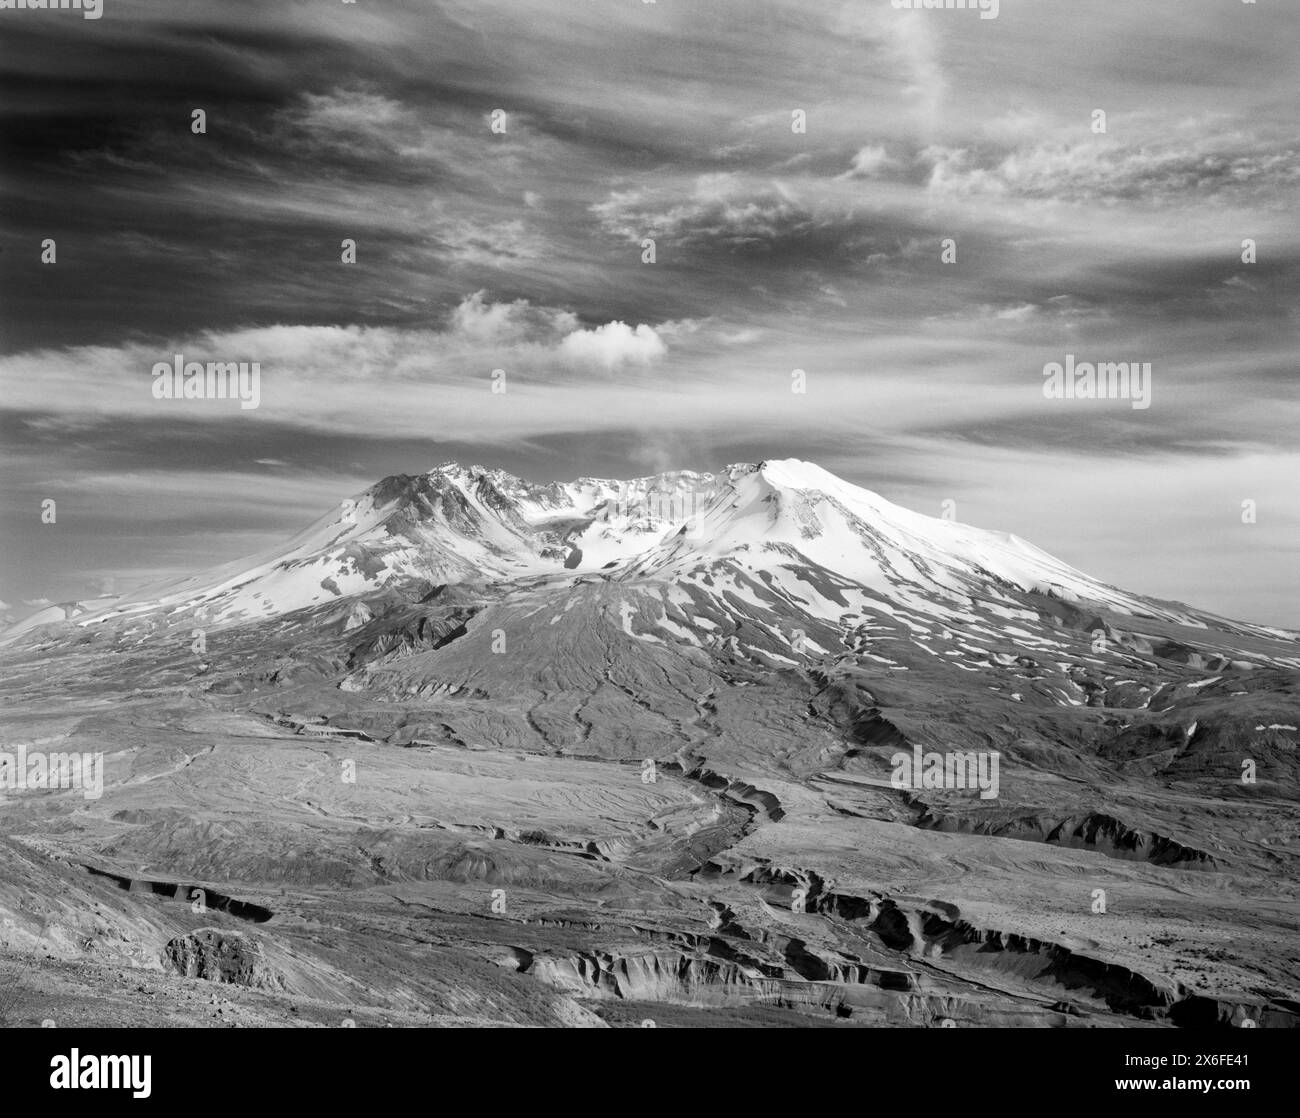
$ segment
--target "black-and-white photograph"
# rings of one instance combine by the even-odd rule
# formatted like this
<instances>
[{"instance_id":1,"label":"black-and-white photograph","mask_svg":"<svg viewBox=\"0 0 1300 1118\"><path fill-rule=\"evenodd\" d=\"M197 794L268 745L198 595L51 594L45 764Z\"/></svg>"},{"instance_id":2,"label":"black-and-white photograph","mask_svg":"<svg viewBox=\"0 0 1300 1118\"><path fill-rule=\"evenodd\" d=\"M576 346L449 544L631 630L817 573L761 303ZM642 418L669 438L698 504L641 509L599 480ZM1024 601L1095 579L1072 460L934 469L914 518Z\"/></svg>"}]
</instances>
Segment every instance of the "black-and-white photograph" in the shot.
<instances>
[{"instance_id":1,"label":"black-and-white photograph","mask_svg":"<svg viewBox=\"0 0 1300 1118\"><path fill-rule=\"evenodd\" d=\"M639 1028L1146 1030L1222 1030L1211 1051L1300 1022L1300 378L1298 368L1300 5L1278 0L0 0L0 1025L58 1029ZM1252 1068L1237 1064L1098 1071L1109 1091L1243 1092ZM73 1052L42 1073L51 1086L149 1093L147 1075Z\"/></svg>"}]
</instances>

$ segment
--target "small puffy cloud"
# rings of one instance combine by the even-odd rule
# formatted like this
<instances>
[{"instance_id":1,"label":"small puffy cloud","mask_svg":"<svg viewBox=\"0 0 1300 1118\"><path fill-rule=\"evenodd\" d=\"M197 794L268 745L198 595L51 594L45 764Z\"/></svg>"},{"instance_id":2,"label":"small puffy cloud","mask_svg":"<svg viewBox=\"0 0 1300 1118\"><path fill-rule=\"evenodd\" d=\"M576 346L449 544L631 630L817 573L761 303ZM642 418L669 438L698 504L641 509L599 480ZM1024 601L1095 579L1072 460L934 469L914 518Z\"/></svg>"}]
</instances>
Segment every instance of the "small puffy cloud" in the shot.
<instances>
[{"instance_id":1,"label":"small puffy cloud","mask_svg":"<svg viewBox=\"0 0 1300 1118\"><path fill-rule=\"evenodd\" d=\"M451 314L449 332L465 341L493 345L517 344L528 341L545 341L578 329L578 320L572 313L551 308L535 307L526 300L503 303L489 302L481 289L461 302Z\"/></svg>"},{"instance_id":2,"label":"small puffy cloud","mask_svg":"<svg viewBox=\"0 0 1300 1118\"><path fill-rule=\"evenodd\" d=\"M842 178L867 178L874 177L895 163L883 146L877 145L867 145L860 149L853 158L850 170Z\"/></svg>"},{"instance_id":3,"label":"small puffy cloud","mask_svg":"<svg viewBox=\"0 0 1300 1118\"><path fill-rule=\"evenodd\" d=\"M644 324L632 328L622 321L614 321L590 330L575 331L564 338L559 347L561 354L582 361L590 362L609 369L628 363L646 364L666 354L666 346L654 329Z\"/></svg>"}]
</instances>

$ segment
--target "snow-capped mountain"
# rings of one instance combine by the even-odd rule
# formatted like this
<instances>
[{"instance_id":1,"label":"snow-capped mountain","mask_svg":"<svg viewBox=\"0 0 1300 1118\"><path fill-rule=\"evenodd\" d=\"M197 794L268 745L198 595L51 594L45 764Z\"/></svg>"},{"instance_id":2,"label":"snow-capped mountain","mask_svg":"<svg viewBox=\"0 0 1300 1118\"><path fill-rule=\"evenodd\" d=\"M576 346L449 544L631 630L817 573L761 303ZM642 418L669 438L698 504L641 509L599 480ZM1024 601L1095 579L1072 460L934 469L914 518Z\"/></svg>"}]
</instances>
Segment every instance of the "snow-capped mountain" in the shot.
<instances>
[{"instance_id":1,"label":"snow-capped mountain","mask_svg":"<svg viewBox=\"0 0 1300 1118\"><path fill-rule=\"evenodd\" d=\"M831 624L869 617L955 624L1036 620L1039 610L1026 607L1026 595L1119 614L1282 639L1291 633L1225 621L1172 603L1156 602L1097 581L1016 537L912 512L807 462L789 459L730 466L716 474L678 471L624 481L596 478L536 484L500 471L448 462L423 475L388 477L325 514L281 547L161 586L143 588L122 598L59 606L9 631L10 638L47 621L69 619L83 625L142 614L199 612L218 625L263 619L398 588L498 584L595 576L627 586L671 583L687 592L774 604L780 609Z\"/></svg>"},{"instance_id":2,"label":"snow-capped mountain","mask_svg":"<svg viewBox=\"0 0 1300 1118\"><path fill-rule=\"evenodd\" d=\"M999 588L1054 595L1065 600L1098 603L1130 613L1157 613L1175 620L1186 620L1188 613L1168 609L1095 580L1013 535L980 529L911 512L870 491L845 482L816 465L791 459L729 468L727 490L680 529L629 562L628 574L683 577L726 558L752 571L797 573L810 566L831 572L868 591L932 609L934 599L965 606L974 597L1004 598Z\"/></svg>"},{"instance_id":3,"label":"snow-capped mountain","mask_svg":"<svg viewBox=\"0 0 1300 1118\"><path fill-rule=\"evenodd\" d=\"M790 603L827 621L842 617L846 607L888 613L899 607L950 621L975 620L974 605L1010 619L1023 614L1022 594L1046 595L1066 602L1196 626L1219 622L1184 607L1150 600L1103 584L1010 534L984 530L907 510L807 462L789 459L734 465L716 474L679 471L625 481L589 478L536 485L501 471L447 462L422 475L388 477L320 518L281 547L164 585L144 588L114 601L101 600L60 612L83 624L139 613L203 610L217 623L266 618L406 584L496 583L550 576L574 578L592 574L626 583L755 580ZM1258 634L1286 637L1280 630L1232 626Z\"/></svg>"},{"instance_id":4,"label":"snow-capped mountain","mask_svg":"<svg viewBox=\"0 0 1300 1118\"><path fill-rule=\"evenodd\" d=\"M368 594L391 584L419 581L435 584L497 581L569 570L586 571L617 563L638 554L713 494L714 478L684 470L625 482L586 478L567 483L532 484L501 471L446 463L420 476L392 475L327 513L279 547L174 582L142 588L124 597L65 612L83 623L146 612L203 609L216 620L231 621L275 616L343 597Z\"/></svg>"}]
</instances>

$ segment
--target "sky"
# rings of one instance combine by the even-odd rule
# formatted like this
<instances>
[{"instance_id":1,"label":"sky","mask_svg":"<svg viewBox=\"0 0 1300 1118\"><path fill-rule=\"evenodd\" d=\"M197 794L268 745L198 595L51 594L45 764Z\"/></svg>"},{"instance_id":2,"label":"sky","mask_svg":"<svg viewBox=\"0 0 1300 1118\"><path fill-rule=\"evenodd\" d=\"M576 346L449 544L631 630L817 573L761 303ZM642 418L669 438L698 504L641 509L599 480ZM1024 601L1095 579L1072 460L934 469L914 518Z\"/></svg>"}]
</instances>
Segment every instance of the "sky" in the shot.
<instances>
[{"instance_id":1,"label":"sky","mask_svg":"<svg viewBox=\"0 0 1300 1118\"><path fill-rule=\"evenodd\" d=\"M1300 628L1300 378L1297 374L1300 5L1272 0L1002 0L993 19L968 10L895 10L889 0L441 0L102 1L101 12L0 9L0 612L17 619L47 603L130 589L269 547L387 474L423 472L448 459L503 468L534 480L630 476L772 458L801 457L914 510L1016 533L1099 579L1241 619ZM152 369L182 360L258 362L258 406L229 399L156 399ZM1043 370L1065 361L1151 363L1149 407L1130 399L1049 398Z\"/></svg>"}]
</instances>

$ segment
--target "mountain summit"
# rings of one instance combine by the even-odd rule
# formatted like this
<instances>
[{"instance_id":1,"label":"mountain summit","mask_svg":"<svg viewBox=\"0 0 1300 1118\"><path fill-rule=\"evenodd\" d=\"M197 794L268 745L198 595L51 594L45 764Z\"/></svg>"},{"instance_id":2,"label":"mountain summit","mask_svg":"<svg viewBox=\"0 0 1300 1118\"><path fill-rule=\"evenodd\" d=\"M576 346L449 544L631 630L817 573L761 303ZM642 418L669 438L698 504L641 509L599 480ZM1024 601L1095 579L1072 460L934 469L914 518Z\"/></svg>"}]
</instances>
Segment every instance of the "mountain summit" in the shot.
<instances>
[{"instance_id":1,"label":"mountain summit","mask_svg":"<svg viewBox=\"0 0 1300 1118\"><path fill-rule=\"evenodd\" d=\"M80 624L145 613L200 610L222 624L262 619L414 585L501 584L596 577L625 584L674 582L685 588L732 586L736 593L778 597L791 608L829 624L872 613L895 619L910 612L949 622L974 622L986 614L1005 620L1025 615L1025 597L1183 624L1286 639L1284 631L1228 622L1173 603L1153 601L1095 580L1013 535L976 528L906 510L811 463L786 459L732 465L714 474L676 471L628 480L582 478L569 482L533 483L499 470L447 462L421 475L388 477L327 513L282 546L209 571L83 608L57 607L22 624L21 630L74 613Z\"/></svg>"}]
</instances>

